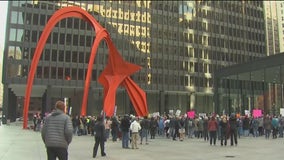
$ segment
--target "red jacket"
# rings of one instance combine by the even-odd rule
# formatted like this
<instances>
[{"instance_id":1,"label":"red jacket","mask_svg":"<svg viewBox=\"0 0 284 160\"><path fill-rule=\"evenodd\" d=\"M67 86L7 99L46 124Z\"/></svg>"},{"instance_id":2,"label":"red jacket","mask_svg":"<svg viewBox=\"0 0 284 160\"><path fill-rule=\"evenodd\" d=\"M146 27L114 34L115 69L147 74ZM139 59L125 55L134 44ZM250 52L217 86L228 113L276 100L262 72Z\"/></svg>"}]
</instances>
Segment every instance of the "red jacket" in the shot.
<instances>
[{"instance_id":1,"label":"red jacket","mask_svg":"<svg viewBox=\"0 0 284 160\"><path fill-rule=\"evenodd\" d=\"M218 127L218 124L216 120L212 120L212 118L208 123L208 131L217 131Z\"/></svg>"}]
</instances>

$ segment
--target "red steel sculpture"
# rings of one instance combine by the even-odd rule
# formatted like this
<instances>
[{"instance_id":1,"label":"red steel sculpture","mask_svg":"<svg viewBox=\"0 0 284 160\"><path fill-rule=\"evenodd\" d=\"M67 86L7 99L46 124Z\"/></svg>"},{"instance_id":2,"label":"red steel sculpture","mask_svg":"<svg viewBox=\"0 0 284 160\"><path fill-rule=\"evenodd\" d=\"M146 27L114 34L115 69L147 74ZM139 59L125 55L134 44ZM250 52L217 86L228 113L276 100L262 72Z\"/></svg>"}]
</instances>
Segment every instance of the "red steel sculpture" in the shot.
<instances>
[{"instance_id":1,"label":"red steel sculpture","mask_svg":"<svg viewBox=\"0 0 284 160\"><path fill-rule=\"evenodd\" d=\"M73 17L82 19L90 23L95 30L96 36L91 49L91 55L89 61L87 73L84 88L84 92L82 104L81 109L81 115L86 115L87 100L92 73L93 64L95 60L96 52L98 48L100 42L104 39L108 46L109 50L109 54L108 63L106 67L100 76L98 80L104 87L104 104L103 109L107 116L111 116L114 114L116 91L119 85L125 87L136 112L137 116L144 116L148 115L148 110L145 92L132 80L131 80L130 76L142 68L137 65L129 63L123 60L118 51L111 40L108 32L97 22L95 18L86 11L80 8L81 7L72 6L71 7L67 7L57 10L54 14L49 20L42 33L38 42L31 65L27 81L27 86L25 94L24 108L23 115L24 120L23 123L23 128L26 129L28 121L28 115L30 99L31 92L35 73L39 60L49 35L56 24L61 20L65 18Z\"/></svg>"}]
</instances>

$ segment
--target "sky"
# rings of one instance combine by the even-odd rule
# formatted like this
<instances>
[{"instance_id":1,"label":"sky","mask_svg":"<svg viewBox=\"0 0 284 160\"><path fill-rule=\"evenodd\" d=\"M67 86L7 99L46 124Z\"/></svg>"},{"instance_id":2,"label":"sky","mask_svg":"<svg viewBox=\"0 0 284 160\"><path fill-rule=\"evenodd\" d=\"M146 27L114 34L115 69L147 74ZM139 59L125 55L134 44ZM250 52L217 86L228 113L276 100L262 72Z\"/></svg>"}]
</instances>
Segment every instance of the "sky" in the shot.
<instances>
[{"instance_id":1,"label":"sky","mask_svg":"<svg viewBox=\"0 0 284 160\"><path fill-rule=\"evenodd\" d=\"M0 17L0 34L1 32L0 39L0 49L1 59L0 64L2 63L3 53L5 40L5 36L6 30L5 32L6 26L6 21L7 11L8 1L0 1L0 8L1 12Z\"/></svg>"}]
</instances>

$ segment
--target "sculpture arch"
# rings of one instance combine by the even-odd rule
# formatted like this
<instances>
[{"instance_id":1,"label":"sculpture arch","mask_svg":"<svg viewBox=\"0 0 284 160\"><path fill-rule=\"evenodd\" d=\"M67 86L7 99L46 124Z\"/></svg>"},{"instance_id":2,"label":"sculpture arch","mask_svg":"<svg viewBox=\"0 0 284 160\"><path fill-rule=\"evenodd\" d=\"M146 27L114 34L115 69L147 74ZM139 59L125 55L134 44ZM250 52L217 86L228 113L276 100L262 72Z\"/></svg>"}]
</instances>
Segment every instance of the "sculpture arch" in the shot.
<instances>
[{"instance_id":1,"label":"sculpture arch","mask_svg":"<svg viewBox=\"0 0 284 160\"><path fill-rule=\"evenodd\" d=\"M144 91L140 88L138 86L135 82L131 80L129 76L140 69L140 66L133 64L127 62L123 60L119 53L113 44L108 33L95 19L95 18L86 11L79 7L73 6L71 7L67 7L57 10L49 20L42 33L39 40L35 50L30 69L27 81L27 86L25 94L23 116L23 129L27 128L29 105L30 101L30 97L36 69L41 55L49 35L56 24L61 20L65 18L73 17L82 19L90 23L95 30L96 36L91 49L91 54L90 59L88 65L87 73L85 81L83 98L82 102L81 111L81 115L86 115L87 100L92 73L93 64L95 59L97 49L101 40L105 40L108 46L109 50L109 56L108 63L106 67L102 73L99 78L99 82L104 86L104 105L103 109L107 116L112 116L114 111L115 101L115 93L118 86L121 85L125 87L136 112L140 116L144 116L148 114L148 110L146 100L146 95Z\"/></svg>"}]
</instances>

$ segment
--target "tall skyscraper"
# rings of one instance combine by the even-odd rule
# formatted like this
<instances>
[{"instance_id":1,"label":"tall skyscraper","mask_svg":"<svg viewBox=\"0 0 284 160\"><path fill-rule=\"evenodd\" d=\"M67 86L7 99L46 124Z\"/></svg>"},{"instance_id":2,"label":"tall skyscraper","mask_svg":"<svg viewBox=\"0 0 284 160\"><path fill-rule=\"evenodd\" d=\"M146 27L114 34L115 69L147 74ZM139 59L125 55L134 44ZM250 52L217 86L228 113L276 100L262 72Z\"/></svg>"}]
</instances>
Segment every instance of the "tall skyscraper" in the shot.
<instances>
[{"instance_id":1,"label":"tall skyscraper","mask_svg":"<svg viewBox=\"0 0 284 160\"><path fill-rule=\"evenodd\" d=\"M213 83L214 71L224 67L240 63L252 61L266 55L264 6L262 1L92 1L9 1L6 43L4 54L3 76L4 90L4 113L12 119L21 113L26 82L35 48L44 26L55 11L66 6L79 6L90 13L109 32L114 43L125 60L144 67L131 77L138 85L146 91L149 111L163 113L179 109L183 112L194 109L198 112L214 112L213 95ZM32 94L33 100L30 106L31 112L39 110L45 112L50 111L52 104L58 99L67 97L69 101L69 106L74 114L79 114L85 77L92 43L96 36L95 32L87 22L76 18L66 18L59 22L55 27L49 37L37 68ZM108 49L105 43L101 42L94 64L91 87L88 100L88 114L100 113L102 108L102 86L96 81L106 64L108 53ZM118 89L117 94L117 114L133 113L133 108L124 89Z\"/></svg>"},{"instance_id":2,"label":"tall skyscraper","mask_svg":"<svg viewBox=\"0 0 284 160\"><path fill-rule=\"evenodd\" d=\"M279 32L279 42L280 52L284 52L284 2L282 1L276 1L277 7L276 6L277 10L277 15L279 16L277 16Z\"/></svg>"},{"instance_id":3,"label":"tall skyscraper","mask_svg":"<svg viewBox=\"0 0 284 160\"><path fill-rule=\"evenodd\" d=\"M269 55L273 55L279 53L280 53L279 38L280 35L278 23L279 23L278 18L279 13L278 11L277 2L275 1L264 1L265 6L265 10L266 28L267 46L267 53L269 57Z\"/></svg>"}]
</instances>

